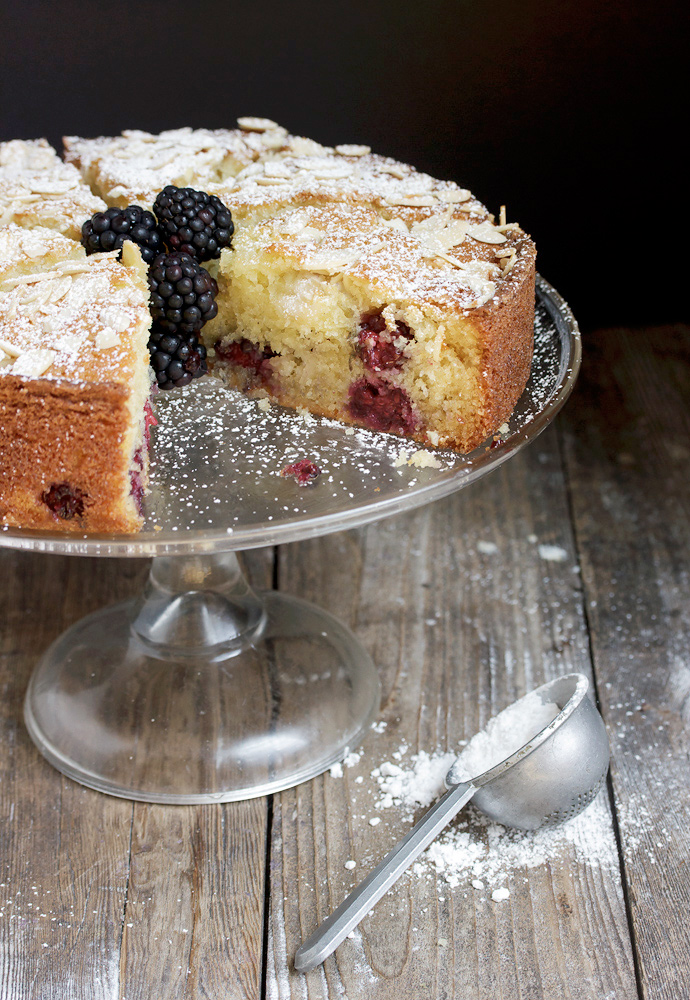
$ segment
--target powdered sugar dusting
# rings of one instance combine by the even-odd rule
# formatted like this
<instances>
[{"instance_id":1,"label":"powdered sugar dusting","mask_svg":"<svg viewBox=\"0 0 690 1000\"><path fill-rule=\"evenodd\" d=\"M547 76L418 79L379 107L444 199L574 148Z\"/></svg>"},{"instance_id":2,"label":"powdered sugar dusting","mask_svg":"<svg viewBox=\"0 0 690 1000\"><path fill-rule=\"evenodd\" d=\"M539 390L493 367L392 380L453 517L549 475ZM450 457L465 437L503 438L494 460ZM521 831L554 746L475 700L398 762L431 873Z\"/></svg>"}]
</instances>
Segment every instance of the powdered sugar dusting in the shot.
<instances>
[{"instance_id":1,"label":"powdered sugar dusting","mask_svg":"<svg viewBox=\"0 0 690 1000\"><path fill-rule=\"evenodd\" d=\"M581 814L561 825L531 832L508 829L490 820L470 805L463 810L446 831L437 838L411 867L408 877L430 879L439 878L451 888L473 889L492 898L492 892L499 891L498 902L508 898L511 884L524 870L559 864L567 857L589 867L616 868L618 859L606 794L601 794ZM368 809L360 817L399 840L401 822L411 824L445 792L444 778L456 759L457 752L423 751L412 753L406 743L402 743L387 759L368 771L367 799ZM382 841L384 848L393 847L393 842ZM343 777L342 768L335 776Z\"/></svg>"}]
</instances>

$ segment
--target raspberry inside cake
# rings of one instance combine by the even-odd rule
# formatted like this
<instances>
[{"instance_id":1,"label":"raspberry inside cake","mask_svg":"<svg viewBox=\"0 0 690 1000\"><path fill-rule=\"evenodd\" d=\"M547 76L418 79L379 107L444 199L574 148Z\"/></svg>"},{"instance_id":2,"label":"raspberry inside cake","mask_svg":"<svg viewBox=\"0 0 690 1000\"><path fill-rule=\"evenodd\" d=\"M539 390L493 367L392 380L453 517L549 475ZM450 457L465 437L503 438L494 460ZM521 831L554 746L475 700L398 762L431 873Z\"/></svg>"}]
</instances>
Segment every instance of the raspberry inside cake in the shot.
<instances>
[{"instance_id":1,"label":"raspberry inside cake","mask_svg":"<svg viewBox=\"0 0 690 1000\"><path fill-rule=\"evenodd\" d=\"M382 217L377 211L358 205L286 208L265 219L238 227L233 250L223 252L218 268L219 314L204 330L205 341L214 355L214 370L240 390L269 395L282 404L373 429L401 434L423 443L468 451L478 445L509 416L527 380L531 356L533 317L534 259L530 241L519 230L502 233L489 223L463 224L463 234L451 211L411 226ZM456 246L437 253L447 229ZM506 260L515 261L508 272L503 265Z\"/></svg>"}]
</instances>

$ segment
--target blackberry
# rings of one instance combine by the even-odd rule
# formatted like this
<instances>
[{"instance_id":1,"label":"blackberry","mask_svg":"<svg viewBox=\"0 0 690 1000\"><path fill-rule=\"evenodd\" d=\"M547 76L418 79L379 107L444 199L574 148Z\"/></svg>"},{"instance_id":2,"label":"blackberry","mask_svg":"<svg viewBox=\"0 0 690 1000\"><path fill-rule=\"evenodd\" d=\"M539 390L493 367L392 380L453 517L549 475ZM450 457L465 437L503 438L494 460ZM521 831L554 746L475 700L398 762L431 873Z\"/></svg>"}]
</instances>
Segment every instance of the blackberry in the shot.
<instances>
[{"instance_id":1,"label":"blackberry","mask_svg":"<svg viewBox=\"0 0 690 1000\"><path fill-rule=\"evenodd\" d=\"M155 257L164 251L165 247L158 231L156 219L152 213L135 205L124 208L110 208L103 212L96 213L91 219L83 223L81 242L88 254L121 249L125 240L129 239L139 246L143 260L150 265Z\"/></svg>"},{"instance_id":2,"label":"blackberry","mask_svg":"<svg viewBox=\"0 0 690 1000\"><path fill-rule=\"evenodd\" d=\"M186 335L197 333L206 322L218 314L215 299L218 289L217 283L197 261L185 253L163 253L156 257L149 269L150 311L155 325L166 333Z\"/></svg>"},{"instance_id":3,"label":"blackberry","mask_svg":"<svg viewBox=\"0 0 690 1000\"><path fill-rule=\"evenodd\" d=\"M148 346L151 357L151 365L154 371L159 388L165 390L186 385L194 379L203 375L207 372L206 349L199 342L198 334L180 335L168 333L155 327L151 333Z\"/></svg>"},{"instance_id":4,"label":"blackberry","mask_svg":"<svg viewBox=\"0 0 690 1000\"><path fill-rule=\"evenodd\" d=\"M200 261L218 258L222 249L230 245L234 227L229 209L214 195L188 188L180 188L169 184L158 194L154 203L153 210L158 220L158 229L161 237L170 250L184 252Z\"/></svg>"}]
</instances>

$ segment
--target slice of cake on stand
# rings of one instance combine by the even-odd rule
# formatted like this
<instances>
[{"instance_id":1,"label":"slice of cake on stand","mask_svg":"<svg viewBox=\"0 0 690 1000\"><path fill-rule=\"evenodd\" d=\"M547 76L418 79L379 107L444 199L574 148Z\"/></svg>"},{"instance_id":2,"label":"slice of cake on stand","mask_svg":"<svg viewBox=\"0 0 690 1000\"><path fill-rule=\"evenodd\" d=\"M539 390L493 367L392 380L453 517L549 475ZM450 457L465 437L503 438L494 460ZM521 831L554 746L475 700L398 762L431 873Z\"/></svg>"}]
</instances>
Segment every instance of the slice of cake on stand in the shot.
<instances>
[{"instance_id":1,"label":"slice of cake on stand","mask_svg":"<svg viewBox=\"0 0 690 1000\"><path fill-rule=\"evenodd\" d=\"M54 231L40 228L26 229L13 224L0 231L0 515L4 525L78 532L135 532L142 526L142 502L148 467L148 428L151 418L149 399L151 383L147 345L150 323L147 276L135 245L127 243L126 259L131 267L117 261L117 253L87 256L80 244Z\"/></svg>"}]
</instances>

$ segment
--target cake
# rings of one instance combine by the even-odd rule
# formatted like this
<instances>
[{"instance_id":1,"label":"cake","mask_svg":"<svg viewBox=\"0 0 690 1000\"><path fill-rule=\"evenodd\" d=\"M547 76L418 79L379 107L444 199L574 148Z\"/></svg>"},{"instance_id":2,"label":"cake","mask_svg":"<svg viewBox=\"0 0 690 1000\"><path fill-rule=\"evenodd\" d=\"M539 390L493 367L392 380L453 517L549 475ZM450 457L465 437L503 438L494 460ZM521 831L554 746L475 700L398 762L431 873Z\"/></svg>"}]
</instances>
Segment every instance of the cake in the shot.
<instances>
[{"instance_id":1,"label":"cake","mask_svg":"<svg viewBox=\"0 0 690 1000\"><path fill-rule=\"evenodd\" d=\"M141 500L146 484L146 443L150 420L146 270L131 241L118 253L86 255L78 241L82 224L96 212L135 204L149 210L165 185L190 186L216 197L231 210L236 229L231 246L205 265L218 284L217 313L201 330L211 370L233 388L348 423L403 435L424 444L467 452L478 446L508 418L526 384L531 362L536 251L530 238L502 215L498 222L470 192L358 145L326 147L265 119L243 118L235 130L176 129L156 135L138 131L94 139L66 138L64 163L43 139L0 144L0 370L0 516L5 524L127 533L141 526Z\"/></svg>"},{"instance_id":2,"label":"cake","mask_svg":"<svg viewBox=\"0 0 690 1000\"><path fill-rule=\"evenodd\" d=\"M131 243L123 264L113 254L87 256L79 243L53 230L38 227L30 229L11 224L0 231L0 518L4 524L26 528L119 533L137 531L142 523L142 501L146 477L150 387L147 344L150 323L146 270L137 264L137 251Z\"/></svg>"}]
</instances>

